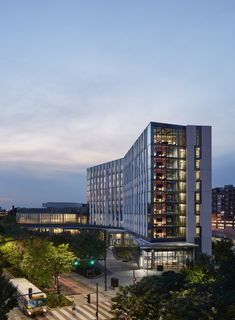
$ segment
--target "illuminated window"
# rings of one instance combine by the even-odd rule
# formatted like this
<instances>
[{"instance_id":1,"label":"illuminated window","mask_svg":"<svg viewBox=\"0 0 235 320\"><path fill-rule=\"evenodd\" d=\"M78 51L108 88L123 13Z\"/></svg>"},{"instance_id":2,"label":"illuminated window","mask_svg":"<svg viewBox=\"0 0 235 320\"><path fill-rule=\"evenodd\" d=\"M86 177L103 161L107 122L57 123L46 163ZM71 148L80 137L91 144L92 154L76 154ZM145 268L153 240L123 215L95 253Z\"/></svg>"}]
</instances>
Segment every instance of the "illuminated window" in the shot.
<instances>
[{"instance_id":1,"label":"illuminated window","mask_svg":"<svg viewBox=\"0 0 235 320\"><path fill-rule=\"evenodd\" d=\"M196 213L199 214L200 212L200 204L196 204Z\"/></svg>"},{"instance_id":2,"label":"illuminated window","mask_svg":"<svg viewBox=\"0 0 235 320\"><path fill-rule=\"evenodd\" d=\"M196 169L200 169L200 160L196 160Z\"/></svg>"},{"instance_id":3,"label":"illuminated window","mask_svg":"<svg viewBox=\"0 0 235 320\"><path fill-rule=\"evenodd\" d=\"M199 181L197 182L196 183L196 191L200 191L200 181Z\"/></svg>"},{"instance_id":4,"label":"illuminated window","mask_svg":"<svg viewBox=\"0 0 235 320\"><path fill-rule=\"evenodd\" d=\"M196 201L199 202L200 202L200 193L197 192L196 195Z\"/></svg>"},{"instance_id":5,"label":"illuminated window","mask_svg":"<svg viewBox=\"0 0 235 320\"><path fill-rule=\"evenodd\" d=\"M200 237L200 227L196 227L196 236L199 237Z\"/></svg>"},{"instance_id":6,"label":"illuminated window","mask_svg":"<svg viewBox=\"0 0 235 320\"><path fill-rule=\"evenodd\" d=\"M196 180L200 180L200 171L198 169L196 172Z\"/></svg>"}]
</instances>

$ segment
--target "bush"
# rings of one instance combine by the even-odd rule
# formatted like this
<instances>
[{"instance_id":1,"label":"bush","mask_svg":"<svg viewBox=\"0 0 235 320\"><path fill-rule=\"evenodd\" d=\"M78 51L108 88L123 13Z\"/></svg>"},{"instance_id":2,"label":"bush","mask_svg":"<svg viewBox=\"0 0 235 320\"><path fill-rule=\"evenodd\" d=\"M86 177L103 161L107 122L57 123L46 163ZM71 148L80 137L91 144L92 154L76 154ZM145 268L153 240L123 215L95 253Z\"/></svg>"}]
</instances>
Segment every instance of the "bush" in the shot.
<instances>
[{"instance_id":1,"label":"bush","mask_svg":"<svg viewBox=\"0 0 235 320\"><path fill-rule=\"evenodd\" d=\"M70 306L73 303L70 301L65 297L61 294L59 295L58 296L56 292L49 292L51 293L47 293L47 306L51 308L60 307Z\"/></svg>"}]
</instances>

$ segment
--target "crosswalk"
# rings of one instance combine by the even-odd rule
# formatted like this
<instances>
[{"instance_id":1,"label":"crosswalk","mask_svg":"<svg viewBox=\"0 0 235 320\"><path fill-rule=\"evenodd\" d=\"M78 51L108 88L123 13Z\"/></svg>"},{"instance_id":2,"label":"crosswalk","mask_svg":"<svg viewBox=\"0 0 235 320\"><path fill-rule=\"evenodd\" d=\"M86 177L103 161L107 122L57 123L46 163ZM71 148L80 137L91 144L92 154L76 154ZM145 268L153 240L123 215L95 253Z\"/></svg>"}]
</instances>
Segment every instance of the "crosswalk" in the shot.
<instances>
[{"instance_id":1,"label":"crosswalk","mask_svg":"<svg viewBox=\"0 0 235 320\"><path fill-rule=\"evenodd\" d=\"M94 304L83 304L85 305L76 306L75 310L72 310L72 307L67 307L52 309L46 314L44 315L37 315L32 318L35 320L95 320L96 318L96 305ZM112 315L110 312L111 307L111 303L109 302L100 302L99 305L99 309L98 316L99 320L107 320L112 319ZM18 312L13 313L15 314L10 314L9 318L7 319L12 320L24 320L29 319L29 318L25 316L18 310Z\"/></svg>"}]
</instances>

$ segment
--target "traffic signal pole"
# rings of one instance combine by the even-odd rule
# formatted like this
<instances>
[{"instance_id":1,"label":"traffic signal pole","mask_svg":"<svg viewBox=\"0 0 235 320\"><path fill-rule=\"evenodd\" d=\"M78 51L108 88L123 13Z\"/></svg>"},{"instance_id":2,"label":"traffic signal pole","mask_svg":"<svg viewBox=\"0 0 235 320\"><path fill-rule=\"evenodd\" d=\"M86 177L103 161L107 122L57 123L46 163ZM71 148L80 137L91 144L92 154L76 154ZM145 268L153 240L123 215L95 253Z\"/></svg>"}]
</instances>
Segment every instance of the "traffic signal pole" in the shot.
<instances>
[{"instance_id":1,"label":"traffic signal pole","mask_svg":"<svg viewBox=\"0 0 235 320\"><path fill-rule=\"evenodd\" d=\"M104 279L105 291L107 291L107 267L106 263L107 257L106 249L107 237L107 232L108 231L104 230L104 242L105 246L104 257L104 277L105 277Z\"/></svg>"},{"instance_id":2,"label":"traffic signal pole","mask_svg":"<svg viewBox=\"0 0 235 320\"><path fill-rule=\"evenodd\" d=\"M98 314L99 310L98 309L98 283L96 283L96 320L98 320Z\"/></svg>"}]
</instances>

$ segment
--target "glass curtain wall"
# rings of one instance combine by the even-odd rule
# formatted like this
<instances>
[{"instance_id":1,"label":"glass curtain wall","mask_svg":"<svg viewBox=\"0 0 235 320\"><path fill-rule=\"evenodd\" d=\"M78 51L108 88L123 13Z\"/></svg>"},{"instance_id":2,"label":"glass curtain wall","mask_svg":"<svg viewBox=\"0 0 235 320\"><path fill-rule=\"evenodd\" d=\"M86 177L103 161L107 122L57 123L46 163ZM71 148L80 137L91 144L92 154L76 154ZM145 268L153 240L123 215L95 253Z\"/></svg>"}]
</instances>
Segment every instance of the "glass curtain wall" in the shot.
<instances>
[{"instance_id":1,"label":"glass curtain wall","mask_svg":"<svg viewBox=\"0 0 235 320\"><path fill-rule=\"evenodd\" d=\"M170 249L154 250L143 250L141 255L143 263L142 267L145 269L153 269L164 270L169 269L173 270L177 269L181 269L184 267L188 266L192 263L193 259L193 249L187 248L178 249L174 248L168 248Z\"/></svg>"},{"instance_id":2,"label":"glass curtain wall","mask_svg":"<svg viewBox=\"0 0 235 320\"><path fill-rule=\"evenodd\" d=\"M184 127L166 127L168 126L161 127L156 125L153 129L152 160L152 166L153 170L152 183L153 231L152 229L153 238L160 240L167 239L181 240L185 239L186 233L186 131Z\"/></svg>"}]
</instances>

